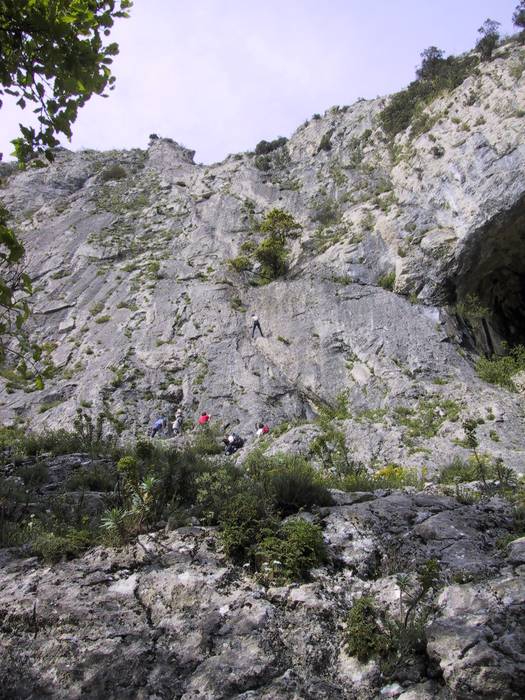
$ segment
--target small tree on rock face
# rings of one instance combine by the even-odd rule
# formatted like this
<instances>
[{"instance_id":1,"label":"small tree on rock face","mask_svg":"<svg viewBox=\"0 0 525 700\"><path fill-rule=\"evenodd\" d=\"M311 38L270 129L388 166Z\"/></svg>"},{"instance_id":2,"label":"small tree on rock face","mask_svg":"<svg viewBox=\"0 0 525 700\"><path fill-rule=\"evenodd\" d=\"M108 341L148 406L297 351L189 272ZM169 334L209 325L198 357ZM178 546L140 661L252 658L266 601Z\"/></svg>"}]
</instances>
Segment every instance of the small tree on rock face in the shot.
<instances>
[{"instance_id":1,"label":"small tree on rock face","mask_svg":"<svg viewBox=\"0 0 525 700\"><path fill-rule=\"evenodd\" d=\"M262 241L255 251L254 254L255 259L260 263L262 276L270 280L272 280L286 273L287 269L287 253L284 245L281 240L270 236Z\"/></svg>"},{"instance_id":2,"label":"small tree on rock face","mask_svg":"<svg viewBox=\"0 0 525 700\"><path fill-rule=\"evenodd\" d=\"M259 244L254 252L254 256L261 265L261 272L263 277L272 280L284 274L287 270L287 254L286 246L287 238L296 238L302 226L288 212L275 208L266 215L259 225L259 229L269 235Z\"/></svg>"},{"instance_id":3,"label":"small tree on rock face","mask_svg":"<svg viewBox=\"0 0 525 700\"><path fill-rule=\"evenodd\" d=\"M522 29L519 36L521 41L524 42L525 40L525 0L521 0L516 7L514 12L512 18L514 25Z\"/></svg>"},{"instance_id":4,"label":"small tree on rock face","mask_svg":"<svg viewBox=\"0 0 525 700\"><path fill-rule=\"evenodd\" d=\"M482 61L491 60L492 54L498 43L500 36L498 29L501 23L487 18L482 26L477 30L481 37L476 44L476 50L480 52Z\"/></svg>"},{"instance_id":5,"label":"small tree on rock face","mask_svg":"<svg viewBox=\"0 0 525 700\"><path fill-rule=\"evenodd\" d=\"M268 234L272 237L284 243L287 237L297 237L299 231L302 227L293 217L293 216L284 210L275 208L273 209L265 216L260 225L260 230Z\"/></svg>"},{"instance_id":6,"label":"small tree on rock face","mask_svg":"<svg viewBox=\"0 0 525 700\"><path fill-rule=\"evenodd\" d=\"M420 67L416 69L416 77L420 80L431 80L437 76L445 62L443 51L435 46L430 46L421 53L422 62Z\"/></svg>"}]
</instances>

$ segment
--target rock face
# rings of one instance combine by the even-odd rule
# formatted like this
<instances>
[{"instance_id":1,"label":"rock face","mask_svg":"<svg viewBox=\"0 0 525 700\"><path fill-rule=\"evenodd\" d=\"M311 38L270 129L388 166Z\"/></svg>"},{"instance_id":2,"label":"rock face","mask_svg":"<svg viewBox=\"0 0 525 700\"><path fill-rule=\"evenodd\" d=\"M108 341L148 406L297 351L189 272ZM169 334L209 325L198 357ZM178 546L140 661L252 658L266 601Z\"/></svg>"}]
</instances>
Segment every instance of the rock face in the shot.
<instances>
[{"instance_id":1,"label":"rock face","mask_svg":"<svg viewBox=\"0 0 525 700\"><path fill-rule=\"evenodd\" d=\"M525 690L523 590L525 570L515 544L507 552L494 546L509 527L509 507L497 499L479 505L462 505L453 499L425 493L334 494L341 504L320 510L315 516L323 527L331 564L312 573L311 582L276 588L262 586L242 568L232 566L223 555L213 528L185 527L166 534L141 535L137 543L118 550L95 549L78 560L45 567L35 559L20 559L3 549L0 574L0 696L4 698L169 698L218 700L222 698L342 699L391 697L414 698L521 698ZM428 622L428 646L417 665L400 664L389 679L382 677L376 662L362 664L345 652L343 642L346 612L362 594L374 594L389 613L397 616L401 599L395 572L412 572L431 557L440 560L443 585L435 610Z\"/></svg>"},{"instance_id":2,"label":"rock face","mask_svg":"<svg viewBox=\"0 0 525 700\"><path fill-rule=\"evenodd\" d=\"M77 408L105 414L123 439L143 434L152 418L183 408L187 423L206 408L216 425L226 423L246 437L260 419L272 425L262 444L269 455L284 452L311 455L316 441L342 437L352 461L372 468L396 464L434 472L456 457L469 457L462 420L477 419L478 459L485 452L523 474L523 376L515 383L522 395L484 383L473 370L476 354L501 351L503 342L525 343L525 52L509 42L451 93L434 100L410 129L388 140L378 118L387 98L332 109L302 125L285 145L265 154L237 154L209 167L194 163L194 153L169 139L153 139L147 151L58 153L54 165L20 173L3 164L1 198L26 246L35 291L32 329L43 348L49 376L43 391L2 379L0 419L29 428L70 427ZM429 483L423 491L332 492L334 505L299 515L321 525L329 554L327 565L311 572L309 582L278 587L227 560L215 529L198 525L140 535L135 543L116 549L95 548L76 560L45 566L19 549L0 549L0 699L74 698L361 700L396 697L406 700L516 700L525 696L525 537L516 539L510 505L497 497L478 503L463 490L461 502ZM421 648L388 669L375 659L364 663L349 654L347 613L362 596L371 596L380 604L385 636L393 623L406 621L407 591L428 562L439 563L440 591L432 589ZM77 454L19 464L2 459L1 476L22 490L24 466L33 468L38 497L21 499L27 524L54 501L73 507L82 503L88 521L107 507L103 477L115 464ZM259 224L272 208L288 211L301 226L298 236L287 241L288 271L264 286L252 250L265 238ZM101 491L85 492L80 477L87 464L97 475ZM259 316L264 335L250 336L252 312ZM7 498L0 492L0 519ZM239 461L255 446L249 441Z\"/></svg>"},{"instance_id":3,"label":"rock face","mask_svg":"<svg viewBox=\"0 0 525 700\"><path fill-rule=\"evenodd\" d=\"M323 404L333 404L341 394L347 397L352 418L344 423L348 439L362 458L436 467L464 452L456 443L464 437L457 420L469 416L497 421L480 428L481 446L523 472L522 421L516 396L481 383L462 349L490 352L525 339L523 247L525 178L525 96L522 48L509 43L452 93L435 100L425 111L428 129L419 135L411 128L388 143L376 117L387 102L386 98L333 109L301 126L286 144L268 155L238 154L210 167L193 163L193 153L168 139L154 139L147 151L58 153L55 164L41 170L7 171L1 197L27 247L29 269L35 285L34 329L55 369L44 390L28 394L12 385L2 394L2 419L40 425L68 426L79 402L105 409L124 436L143 432L153 414L171 414L181 404L190 417L205 409L221 423L229 422L246 435L256 421L310 420ZM289 241L289 274L265 286L253 286L258 266L238 274L227 262L264 237L256 225L272 207L289 211L302 226L299 238ZM395 407L423 410L430 402L439 414L445 399L458 402L456 423L447 415L432 436L409 435L396 418ZM260 316L264 337L250 338L252 310ZM472 300L485 312L469 314L464 310Z\"/></svg>"}]
</instances>

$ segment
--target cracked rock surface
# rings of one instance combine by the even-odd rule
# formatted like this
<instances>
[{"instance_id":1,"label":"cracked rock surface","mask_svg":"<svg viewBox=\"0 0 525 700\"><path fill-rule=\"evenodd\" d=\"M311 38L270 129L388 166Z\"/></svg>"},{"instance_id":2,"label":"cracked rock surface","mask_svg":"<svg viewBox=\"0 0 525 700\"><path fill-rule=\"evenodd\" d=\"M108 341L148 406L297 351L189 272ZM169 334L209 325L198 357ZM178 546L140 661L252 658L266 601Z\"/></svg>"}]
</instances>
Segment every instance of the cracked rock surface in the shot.
<instances>
[{"instance_id":1,"label":"cracked rock surface","mask_svg":"<svg viewBox=\"0 0 525 700\"><path fill-rule=\"evenodd\" d=\"M140 536L136 544L117 549L96 548L77 560L44 567L35 559L23 559L13 550L0 551L0 698L161 698L200 699L245 698L370 699L378 697L427 698L520 698L525 690L523 599L525 567L516 561L517 544L507 551L496 548L496 543L509 529L509 507L498 499L475 505L463 505L451 498L407 491L348 494L336 492L336 505L317 512L330 553L330 564L313 572L310 582L273 588L262 586L242 568L232 566L223 555L214 529L195 526ZM436 610L428 625L428 646L423 662L402 679L383 679L375 662L363 664L346 654L343 645L344 617L355 599L370 592L395 616L400 604L394 573L411 570L432 556L440 562L444 586L438 596Z\"/></svg>"}]
</instances>

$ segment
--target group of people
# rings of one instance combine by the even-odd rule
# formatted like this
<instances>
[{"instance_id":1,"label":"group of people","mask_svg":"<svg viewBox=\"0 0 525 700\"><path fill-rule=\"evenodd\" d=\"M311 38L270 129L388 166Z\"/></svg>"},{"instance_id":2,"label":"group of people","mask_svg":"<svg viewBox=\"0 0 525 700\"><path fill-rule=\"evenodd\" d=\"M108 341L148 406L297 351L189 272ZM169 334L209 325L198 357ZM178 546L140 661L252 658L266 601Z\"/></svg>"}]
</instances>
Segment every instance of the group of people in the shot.
<instances>
[{"instance_id":1,"label":"group of people","mask_svg":"<svg viewBox=\"0 0 525 700\"><path fill-rule=\"evenodd\" d=\"M225 454L231 455L244 446L245 441L241 436L234 432L228 433L226 431L222 440L225 447ZM170 437L169 422L165 416L161 416L155 420L150 430L150 437L153 438L159 433L166 433ZM171 435L180 435L183 430L183 414L182 409L178 408L176 412L174 420L171 425ZM268 433L270 429L268 425L262 422L258 422L255 427L255 436L259 438ZM206 411L203 411L197 421L198 426L204 427L208 425L211 417Z\"/></svg>"},{"instance_id":2,"label":"group of people","mask_svg":"<svg viewBox=\"0 0 525 700\"><path fill-rule=\"evenodd\" d=\"M239 449L244 446L244 439L237 434L232 432L231 434L225 433L223 440L226 454L232 454ZM161 416L155 420L150 430L150 437L153 438L159 433L166 433L170 436L169 423L165 416ZM183 430L183 414L180 407L175 414L175 418L171 426L171 435L180 435ZM252 330L251 337L255 338L255 332L258 330L261 336L264 337L258 316L254 312L252 315ZM256 423L256 437L260 437L269 432L269 426L263 423ZM198 418L198 425L203 426L207 425L211 417L204 410Z\"/></svg>"},{"instance_id":3,"label":"group of people","mask_svg":"<svg viewBox=\"0 0 525 700\"><path fill-rule=\"evenodd\" d=\"M153 439L159 432L168 432L168 420L164 415L155 420L150 429L149 435ZM178 435L182 433L183 421L183 414L181 409L178 409L175 415L175 418L171 426L172 432L174 435Z\"/></svg>"}]
</instances>

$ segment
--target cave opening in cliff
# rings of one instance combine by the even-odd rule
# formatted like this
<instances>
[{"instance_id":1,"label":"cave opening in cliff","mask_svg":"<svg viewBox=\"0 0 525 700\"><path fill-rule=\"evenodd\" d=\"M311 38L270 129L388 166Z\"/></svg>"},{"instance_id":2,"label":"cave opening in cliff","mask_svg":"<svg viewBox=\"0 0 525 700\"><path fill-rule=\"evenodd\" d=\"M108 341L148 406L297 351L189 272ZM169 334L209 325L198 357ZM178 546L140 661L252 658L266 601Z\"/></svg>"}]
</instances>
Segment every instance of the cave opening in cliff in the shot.
<instances>
[{"instance_id":1,"label":"cave opening in cliff","mask_svg":"<svg viewBox=\"0 0 525 700\"><path fill-rule=\"evenodd\" d=\"M457 320L461 328L464 344L474 351L487 355L506 353L506 348L520 344L525 345L525 196L513 208L497 216L468 239L458 259L458 265L452 282Z\"/></svg>"}]
</instances>

